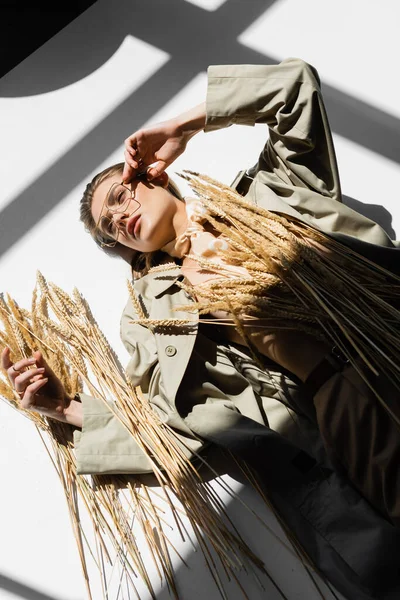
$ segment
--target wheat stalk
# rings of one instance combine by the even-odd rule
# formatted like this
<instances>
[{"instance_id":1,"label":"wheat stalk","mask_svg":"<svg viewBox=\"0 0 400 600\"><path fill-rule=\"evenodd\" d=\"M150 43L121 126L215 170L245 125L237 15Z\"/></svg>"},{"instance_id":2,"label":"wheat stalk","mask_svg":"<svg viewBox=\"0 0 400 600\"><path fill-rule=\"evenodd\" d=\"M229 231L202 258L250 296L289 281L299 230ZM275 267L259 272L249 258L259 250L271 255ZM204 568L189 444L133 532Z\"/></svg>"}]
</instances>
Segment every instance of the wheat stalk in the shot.
<instances>
[{"instance_id":1,"label":"wheat stalk","mask_svg":"<svg viewBox=\"0 0 400 600\"><path fill-rule=\"evenodd\" d=\"M214 229L228 240L228 250L219 253L225 263L225 271L220 264L213 270L219 275L218 279L193 287L186 285L187 292L199 300L195 306L203 315L218 309L230 313L238 331L250 341L246 333L246 327L255 327L247 317L256 317L269 332L282 327L298 329L339 347L375 394L377 399L396 423L400 426L400 410L393 410L379 394L373 382L375 375L384 374L400 392L400 277L390 272L294 217L276 214L249 203L233 190L215 180L186 170L184 177L207 209L206 219ZM212 261L190 255L203 268L212 268ZM245 268L247 276L234 271L235 264ZM193 304L185 309L193 310ZM358 362L361 357L363 367Z\"/></svg>"},{"instance_id":2,"label":"wheat stalk","mask_svg":"<svg viewBox=\"0 0 400 600\"><path fill-rule=\"evenodd\" d=\"M181 534L186 530L182 517L184 512L192 528L220 593L226 597L217 562L210 552L212 548L225 574L239 583L235 571L244 567L256 568L269 576L262 562L250 549L233 526L221 501L209 485L202 483L201 476L188 457L188 451L170 427L161 421L138 388L133 388L96 322L86 302L75 289L72 297L53 284L49 284L39 272L32 303L35 314L19 309L12 298L0 300L0 316L4 325L2 341L11 348L15 359L21 358L22 346L29 356L34 348L41 351L67 390L82 389L83 382L93 394L104 402L136 441L150 461L168 507ZM99 570L105 597L108 592L107 569L106 564L111 562L110 549L113 549L131 588L135 590L134 579L139 576L147 585L150 595L155 598L154 588L130 525L133 516L142 529L150 555L159 574L165 578L175 598L180 598L175 581L170 552L177 552L168 537L163 512L153 500L145 485L137 480L128 484L130 501L127 508L121 504L119 485L121 478L116 477L107 482L99 476L93 477L94 487L87 477L76 475L76 463L69 425L48 419L34 412L21 409L19 402L5 374L0 380L0 394L34 423L57 472L63 487L76 540L89 598L92 598L86 556L88 551L93 557ZM94 549L87 542L89 536L82 528L80 516L81 505L86 507L91 519L96 541ZM129 288L131 297L138 309L133 290ZM49 318L48 308L54 313L55 318ZM110 397L115 398L115 404L107 402Z\"/></svg>"}]
</instances>

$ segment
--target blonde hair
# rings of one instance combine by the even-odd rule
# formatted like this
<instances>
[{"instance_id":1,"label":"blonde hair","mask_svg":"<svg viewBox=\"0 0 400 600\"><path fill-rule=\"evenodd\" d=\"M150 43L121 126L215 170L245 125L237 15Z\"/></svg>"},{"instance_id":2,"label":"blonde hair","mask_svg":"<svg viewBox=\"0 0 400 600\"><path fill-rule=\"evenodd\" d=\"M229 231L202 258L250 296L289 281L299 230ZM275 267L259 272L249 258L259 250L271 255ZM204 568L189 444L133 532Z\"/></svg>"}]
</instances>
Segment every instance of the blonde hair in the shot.
<instances>
[{"instance_id":1,"label":"blonde hair","mask_svg":"<svg viewBox=\"0 0 400 600\"><path fill-rule=\"evenodd\" d=\"M117 243L113 249L103 245L114 241L105 235L97 226L94 220L91 209L94 194L99 185L106 179L113 176L118 175L122 176L124 163L117 163L95 175L91 182L87 184L80 203L80 219L83 223L86 230L91 236L99 247L109 255L122 257L127 255L125 248L122 244ZM129 261L135 278L145 275L151 267L158 265L165 261L165 253L161 251L156 251L148 253L134 252ZM172 195L180 200L184 200L178 188L174 182L169 180L167 189Z\"/></svg>"}]
</instances>

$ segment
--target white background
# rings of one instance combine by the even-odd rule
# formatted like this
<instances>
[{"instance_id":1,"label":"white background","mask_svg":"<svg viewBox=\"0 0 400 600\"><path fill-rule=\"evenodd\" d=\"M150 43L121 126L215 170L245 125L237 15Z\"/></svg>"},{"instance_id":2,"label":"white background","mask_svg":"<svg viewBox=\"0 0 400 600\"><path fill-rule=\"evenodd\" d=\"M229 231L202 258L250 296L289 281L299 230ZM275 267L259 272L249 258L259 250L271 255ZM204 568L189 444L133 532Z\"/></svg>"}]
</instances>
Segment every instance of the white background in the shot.
<instances>
[{"instance_id":1,"label":"white background","mask_svg":"<svg viewBox=\"0 0 400 600\"><path fill-rule=\"evenodd\" d=\"M180 60L191 65L192 55L178 41L183 28L198 34L195 13L187 13L187 7L206 13L210 20L218 18L218 11L232 0L177 0L171 4L175 13L176 30L166 31L153 13L155 37L148 41L141 36L125 32L108 58L74 81L67 72L65 85L51 87L51 75L44 70L61 51L64 66L81 30L85 29L89 48L99 26L104 30L104 16L110 8L111 0L97 3L2 79L0 86L0 175L1 179L0 210L20 195L27 194L37 180L128 97L175 59L162 42L172 38L179 50ZM358 0L322 2L315 0L278 0L241 31L237 45L257 52L259 63L264 55L275 61L298 55L318 68L322 81L337 90L387 114L399 131L400 89L398 74L398 26L400 10L396 0L368 3ZM0 471L2 486L0 497L0 598L32 598L60 600L84 600L85 590L62 492L53 469L31 424L0 403ZM127 355L119 339L119 317L126 300L125 280L130 274L125 263L107 257L97 249L78 221L79 199L86 183L102 168L123 159L122 135L119 146L109 147L107 139L101 141L102 158L78 180L68 172L66 182L69 192L0 258L1 291L9 291L22 305L29 306L37 269L68 292L76 285L88 300L108 339L125 363ZM400 164L375 152L374 139L369 149L342 134L334 134L343 192L367 205L384 206L392 216L392 228L400 233ZM253 165L265 139L265 128L235 128L196 137L171 171L189 168L205 172L229 183L239 169ZM261 536L256 522L232 506L236 516L290 599L318 597L298 564L267 534ZM192 76L150 115L151 122L167 119L205 99L206 71L194 68ZM215 599L219 597L198 556L193 558L190 545L182 545L182 554L192 557L192 571L189 575L179 568L182 597ZM23 591L12 593L1 588L1 576L28 587ZM30 79L36 73L43 75L43 90L34 94L29 92ZM133 31L141 30L135 19L135 2L124 1L125 11L131 6ZM253 598L261 598L265 595L245 577ZM220 27L221 40L230 33L229 20ZM58 195L59 177L46 192ZM93 568L94 599L101 598ZM254 506L257 502L247 490L240 491ZM131 120L127 119L123 136L132 132ZM191 22L180 22L180 15L194 15ZM232 585L229 598L241 597ZM36 211L33 201L25 209L29 212ZM280 597L271 588L268 598ZM166 588L155 579L156 590ZM201 35L207 45L206 30ZM159 31L160 43L154 43ZM145 590L140 597L149 598Z\"/></svg>"}]
</instances>

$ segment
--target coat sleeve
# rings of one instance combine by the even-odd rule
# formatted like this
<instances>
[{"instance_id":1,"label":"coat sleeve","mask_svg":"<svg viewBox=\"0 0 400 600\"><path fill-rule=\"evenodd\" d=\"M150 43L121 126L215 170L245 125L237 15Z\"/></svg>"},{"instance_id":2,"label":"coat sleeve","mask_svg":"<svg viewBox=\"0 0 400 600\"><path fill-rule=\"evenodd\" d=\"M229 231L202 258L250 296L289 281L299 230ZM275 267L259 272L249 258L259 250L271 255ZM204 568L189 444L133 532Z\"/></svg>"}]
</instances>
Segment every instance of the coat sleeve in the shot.
<instances>
[{"instance_id":1,"label":"coat sleeve","mask_svg":"<svg viewBox=\"0 0 400 600\"><path fill-rule=\"evenodd\" d=\"M105 402L85 394L79 394L83 407L83 428L74 432L74 441L78 474L139 474L152 472L151 462L133 438ZM131 322L136 316L131 302L127 303L121 322L121 334L122 340L131 357L126 370L128 376L135 385L141 385L143 393L147 396L152 407L162 421L172 427L176 434L176 440L182 452L190 459L205 445L189 428L176 410L161 393L160 372L153 335L147 328Z\"/></svg>"},{"instance_id":2,"label":"coat sleeve","mask_svg":"<svg viewBox=\"0 0 400 600\"><path fill-rule=\"evenodd\" d=\"M267 124L269 128L269 138L260 156L259 162L252 174L260 170L268 171L295 185L310 188L324 195L341 200L340 186L336 160L332 137L321 93L319 77L315 69L302 60L290 58L277 65L263 66L259 65L211 66L208 70L208 83L206 109L207 116L205 131L211 131L237 124L254 126L257 122Z\"/></svg>"},{"instance_id":3,"label":"coat sleeve","mask_svg":"<svg viewBox=\"0 0 400 600\"><path fill-rule=\"evenodd\" d=\"M78 474L140 474L153 472L152 464L135 440L103 401L85 394L79 394L83 407L83 429L74 431L74 443ZM182 452L190 459L203 449L204 442L193 433L185 423L176 410L172 410L164 398L160 395L156 395L151 402L153 409L163 422L172 427L176 435L175 439Z\"/></svg>"},{"instance_id":4,"label":"coat sleeve","mask_svg":"<svg viewBox=\"0 0 400 600\"><path fill-rule=\"evenodd\" d=\"M78 474L135 474L152 472L151 463L129 433L103 401L84 394L79 394L83 407L83 429L74 431L74 443Z\"/></svg>"},{"instance_id":5,"label":"coat sleeve","mask_svg":"<svg viewBox=\"0 0 400 600\"><path fill-rule=\"evenodd\" d=\"M151 462L123 425L103 401L85 394L80 394L83 410L83 429L74 431L74 442L78 474L136 474L152 472ZM145 389L151 378L151 371L157 360L157 356L150 332L140 325L130 324L128 333L123 340L131 358L126 370L128 377L132 376L132 383L137 386L142 378ZM132 306L129 301L122 319L129 320L135 317ZM121 322L121 337L124 329Z\"/></svg>"}]
</instances>

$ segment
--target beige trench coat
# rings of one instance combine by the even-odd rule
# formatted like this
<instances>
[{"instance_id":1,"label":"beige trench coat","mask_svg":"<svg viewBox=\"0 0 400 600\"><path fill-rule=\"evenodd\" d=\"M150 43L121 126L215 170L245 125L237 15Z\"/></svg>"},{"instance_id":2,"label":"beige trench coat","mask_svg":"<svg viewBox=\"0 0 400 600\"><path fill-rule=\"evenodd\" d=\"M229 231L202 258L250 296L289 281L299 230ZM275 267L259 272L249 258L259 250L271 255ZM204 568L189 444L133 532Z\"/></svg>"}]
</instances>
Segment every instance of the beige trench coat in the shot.
<instances>
[{"instance_id":1,"label":"beige trench coat","mask_svg":"<svg viewBox=\"0 0 400 600\"><path fill-rule=\"evenodd\" d=\"M206 132L236 124L251 125L262 123L269 127L269 137L250 176L242 171L233 184L247 199L269 210L298 217L356 249L379 254L383 249L389 253L399 246L399 242L392 242L380 226L342 204L339 178L332 138L321 95L318 75L312 67L298 59L289 59L276 66L211 66L208 71L207 110ZM163 420L174 428L190 454L201 449L208 437L234 426L241 414L265 425L269 424L266 413L268 399L273 398L294 404L301 390L292 379L278 371L276 365L262 371L237 346L218 344L206 337L199 326L196 312L182 313L182 317L190 316L194 324L184 333L178 330L172 333L154 332L131 322L136 316L132 303L128 302L121 319L121 337L131 357L126 372L134 383L141 386L153 408ZM142 473L151 471L150 463L131 437L102 401L82 394L84 416L82 430L74 433L79 473ZM137 291L151 319L180 317L172 308L192 302L175 283L181 275L178 265L176 270L147 275L134 283Z\"/></svg>"}]
</instances>

